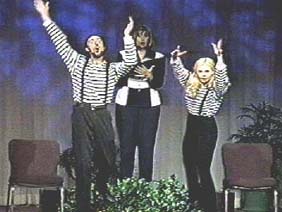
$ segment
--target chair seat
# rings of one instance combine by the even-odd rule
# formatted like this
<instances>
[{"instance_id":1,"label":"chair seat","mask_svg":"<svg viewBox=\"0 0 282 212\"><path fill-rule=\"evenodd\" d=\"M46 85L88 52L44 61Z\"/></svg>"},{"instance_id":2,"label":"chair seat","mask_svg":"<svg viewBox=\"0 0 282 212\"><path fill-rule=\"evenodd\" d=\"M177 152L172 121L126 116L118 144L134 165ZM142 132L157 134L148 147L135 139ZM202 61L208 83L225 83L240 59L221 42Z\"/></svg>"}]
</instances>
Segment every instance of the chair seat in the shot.
<instances>
[{"instance_id":1,"label":"chair seat","mask_svg":"<svg viewBox=\"0 0 282 212\"><path fill-rule=\"evenodd\" d=\"M63 178L59 176L21 176L20 179L10 177L10 182L13 186L14 185L29 187L58 187L63 185Z\"/></svg>"},{"instance_id":2,"label":"chair seat","mask_svg":"<svg viewBox=\"0 0 282 212\"><path fill-rule=\"evenodd\" d=\"M257 188L268 187L274 187L277 183L277 182L274 178L270 177L260 178L250 178L234 177L230 177L232 178L228 178L224 179L224 185L227 187L233 187L235 186L249 188L253 189Z\"/></svg>"},{"instance_id":3,"label":"chair seat","mask_svg":"<svg viewBox=\"0 0 282 212\"><path fill-rule=\"evenodd\" d=\"M64 195L63 178L57 174L57 169L60 158L60 146L58 142L53 140L14 139L9 142L8 150L8 154L10 163L10 173L7 196L6 212L11 208L12 209L16 206L15 201L15 197L18 192L14 191L19 187L24 187L32 189L34 188L47 190L52 188L60 191L60 212L63 212L64 208ZM27 204L29 199L27 198Z\"/></svg>"}]
</instances>

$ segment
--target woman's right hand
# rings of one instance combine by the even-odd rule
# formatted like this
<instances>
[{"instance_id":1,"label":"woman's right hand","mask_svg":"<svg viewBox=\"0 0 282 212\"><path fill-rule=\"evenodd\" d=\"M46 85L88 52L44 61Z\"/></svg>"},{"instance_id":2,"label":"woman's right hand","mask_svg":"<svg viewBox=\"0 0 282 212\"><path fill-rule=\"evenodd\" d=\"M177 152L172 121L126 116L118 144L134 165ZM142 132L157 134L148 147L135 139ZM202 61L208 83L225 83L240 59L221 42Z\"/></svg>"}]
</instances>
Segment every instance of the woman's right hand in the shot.
<instances>
[{"instance_id":1,"label":"woman's right hand","mask_svg":"<svg viewBox=\"0 0 282 212\"><path fill-rule=\"evenodd\" d=\"M125 29L124 30L124 36L130 36L130 34L132 31L134 27L134 21L132 17L133 16L129 16L129 21Z\"/></svg>"},{"instance_id":2,"label":"woman's right hand","mask_svg":"<svg viewBox=\"0 0 282 212\"><path fill-rule=\"evenodd\" d=\"M172 60L176 60L177 58L181 57L189 52L187 51L180 51L180 45L178 45L177 48L170 53L171 54L171 58Z\"/></svg>"},{"instance_id":3,"label":"woman's right hand","mask_svg":"<svg viewBox=\"0 0 282 212\"><path fill-rule=\"evenodd\" d=\"M43 21L51 20L49 10L49 1L46 2L46 3L42 0L34 0L34 6L38 13L40 14Z\"/></svg>"}]
</instances>

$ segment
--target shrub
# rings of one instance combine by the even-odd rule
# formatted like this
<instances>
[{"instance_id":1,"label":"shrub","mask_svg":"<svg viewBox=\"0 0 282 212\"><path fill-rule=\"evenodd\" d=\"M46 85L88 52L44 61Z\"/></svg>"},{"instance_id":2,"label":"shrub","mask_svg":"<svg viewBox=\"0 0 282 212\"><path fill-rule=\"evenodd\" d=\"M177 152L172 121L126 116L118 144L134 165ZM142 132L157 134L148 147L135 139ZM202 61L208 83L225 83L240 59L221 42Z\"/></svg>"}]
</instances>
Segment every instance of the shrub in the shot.
<instances>
[{"instance_id":1,"label":"shrub","mask_svg":"<svg viewBox=\"0 0 282 212\"><path fill-rule=\"evenodd\" d=\"M174 175L169 178L151 182L147 182L143 179L130 178L122 180L117 181L116 185L109 185L109 190L112 197L114 201L101 202L96 192L92 193L97 197L95 201L93 200L92 204L97 206L98 205L100 206L99 210L107 212L185 212L192 211L190 204L189 198L188 191L183 184L178 181ZM76 210L75 193L75 189L73 188L68 190L66 195L65 212L73 212ZM91 190L95 191L94 185Z\"/></svg>"}]
</instances>

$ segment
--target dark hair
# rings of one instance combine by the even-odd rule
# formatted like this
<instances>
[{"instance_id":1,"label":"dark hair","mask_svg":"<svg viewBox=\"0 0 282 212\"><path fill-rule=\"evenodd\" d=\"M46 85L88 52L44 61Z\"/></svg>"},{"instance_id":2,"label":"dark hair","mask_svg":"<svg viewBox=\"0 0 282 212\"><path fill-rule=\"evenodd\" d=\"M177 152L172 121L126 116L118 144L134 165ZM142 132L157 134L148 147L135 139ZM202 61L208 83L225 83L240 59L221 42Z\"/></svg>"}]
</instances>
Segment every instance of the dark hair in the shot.
<instances>
[{"instance_id":1,"label":"dark hair","mask_svg":"<svg viewBox=\"0 0 282 212\"><path fill-rule=\"evenodd\" d=\"M145 26L146 25L141 25L134 29L133 36L133 37L136 42L136 37L138 36L138 32L147 32L149 37L149 48L152 48L155 42L154 41L153 34L149 27Z\"/></svg>"},{"instance_id":2,"label":"dark hair","mask_svg":"<svg viewBox=\"0 0 282 212\"><path fill-rule=\"evenodd\" d=\"M100 37L105 47L105 52L107 50L107 46L105 37L100 35L98 35L92 34L88 36L85 40L84 44L84 48L85 48L89 47L87 45L87 41L88 41L90 37L95 36L96 36Z\"/></svg>"}]
</instances>

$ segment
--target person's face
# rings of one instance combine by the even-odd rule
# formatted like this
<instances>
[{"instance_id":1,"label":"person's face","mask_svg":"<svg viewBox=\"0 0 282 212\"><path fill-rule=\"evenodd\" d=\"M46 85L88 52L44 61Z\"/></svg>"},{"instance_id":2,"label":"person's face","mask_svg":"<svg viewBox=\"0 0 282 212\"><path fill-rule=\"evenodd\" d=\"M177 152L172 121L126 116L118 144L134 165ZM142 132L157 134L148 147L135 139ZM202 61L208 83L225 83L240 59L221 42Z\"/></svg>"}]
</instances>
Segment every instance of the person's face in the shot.
<instances>
[{"instance_id":1,"label":"person's face","mask_svg":"<svg viewBox=\"0 0 282 212\"><path fill-rule=\"evenodd\" d=\"M104 55L105 53L106 47L101 37L93 35L93 36L90 37L87 41L87 48L86 50L95 57L99 58L100 57Z\"/></svg>"},{"instance_id":2,"label":"person's face","mask_svg":"<svg viewBox=\"0 0 282 212\"><path fill-rule=\"evenodd\" d=\"M206 65L201 65L197 67L196 72L197 76L201 83L205 84L209 82L211 79L214 73L214 72L210 66Z\"/></svg>"},{"instance_id":3,"label":"person's face","mask_svg":"<svg viewBox=\"0 0 282 212\"><path fill-rule=\"evenodd\" d=\"M150 37L149 32L145 31L138 31L137 33L136 40L136 44L137 48L143 49L149 47Z\"/></svg>"}]
</instances>

